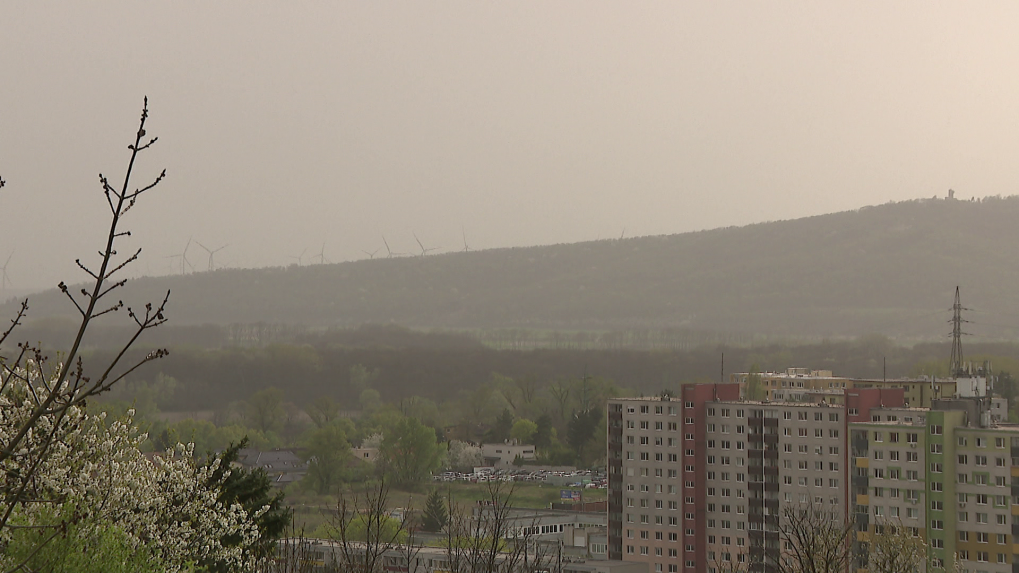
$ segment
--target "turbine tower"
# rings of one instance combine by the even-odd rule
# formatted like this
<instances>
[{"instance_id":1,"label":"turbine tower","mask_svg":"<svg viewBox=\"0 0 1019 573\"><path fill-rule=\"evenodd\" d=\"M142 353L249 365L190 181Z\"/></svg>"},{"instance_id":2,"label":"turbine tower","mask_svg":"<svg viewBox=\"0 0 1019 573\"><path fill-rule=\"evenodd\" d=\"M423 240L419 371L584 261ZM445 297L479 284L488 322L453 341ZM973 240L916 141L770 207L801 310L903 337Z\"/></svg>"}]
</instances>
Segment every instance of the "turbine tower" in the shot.
<instances>
[{"instance_id":1,"label":"turbine tower","mask_svg":"<svg viewBox=\"0 0 1019 573\"><path fill-rule=\"evenodd\" d=\"M0 279L0 291L6 291L7 286L13 286L10 280L6 269L13 255L13 250L7 258L2 266L0 266L0 271L2 271L2 279Z\"/></svg>"}]
</instances>

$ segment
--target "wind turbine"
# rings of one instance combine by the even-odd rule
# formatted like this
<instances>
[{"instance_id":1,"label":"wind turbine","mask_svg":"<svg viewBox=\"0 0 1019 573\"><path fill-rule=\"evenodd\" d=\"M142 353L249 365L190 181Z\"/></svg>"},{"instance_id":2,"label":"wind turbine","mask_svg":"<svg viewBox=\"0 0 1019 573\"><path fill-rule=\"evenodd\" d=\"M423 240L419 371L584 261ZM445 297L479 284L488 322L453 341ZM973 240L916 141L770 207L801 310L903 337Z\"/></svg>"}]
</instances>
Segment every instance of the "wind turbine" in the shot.
<instances>
[{"instance_id":1,"label":"wind turbine","mask_svg":"<svg viewBox=\"0 0 1019 573\"><path fill-rule=\"evenodd\" d=\"M303 265L303 257L307 250L307 248L303 249L299 255L295 256L290 256L291 259L293 259L297 260L298 267Z\"/></svg>"},{"instance_id":2,"label":"wind turbine","mask_svg":"<svg viewBox=\"0 0 1019 573\"><path fill-rule=\"evenodd\" d=\"M421 249L421 252L419 256L423 258L427 253L438 249L438 247L426 248L424 246L414 233L412 233L416 241Z\"/></svg>"},{"instance_id":3,"label":"wind turbine","mask_svg":"<svg viewBox=\"0 0 1019 573\"><path fill-rule=\"evenodd\" d=\"M202 249L206 250L209 256L208 271L214 270L214 254L219 251L224 249L230 244L227 244L215 249L210 249L199 242L195 241Z\"/></svg>"},{"instance_id":4,"label":"wind turbine","mask_svg":"<svg viewBox=\"0 0 1019 573\"><path fill-rule=\"evenodd\" d=\"M400 256L404 254L402 253L396 253L392 252L384 235L382 237L385 247L387 251L387 258L392 258L395 256Z\"/></svg>"},{"instance_id":5,"label":"wind turbine","mask_svg":"<svg viewBox=\"0 0 1019 573\"><path fill-rule=\"evenodd\" d=\"M324 256L325 241L324 243L323 241L322 247L319 254L317 256L319 263L319 264L323 264L329 260Z\"/></svg>"},{"instance_id":6,"label":"wind turbine","mask_svg":"<svg viewBox=\"0 0 1019 573\"><path fill-rule=\"evenodd\" d=\"M464 245L464 251L465 253L470 251L466 238L464 227L462 225L462 233Z\"/></svg>"},{"instance_id":7,"label":"wind turbine","mask_svg":"<svg viewBox=\"0 0 1019 573\"><path fill-rule=\"evenodd\" d=\"M186 257L187 250L188 250L192 241L192 237L189 237L188 241L184 249L181 254L175 255L171 255L165 258L175 259L180 257L180 267L181 275L185 275L185 266L190 267L193 273L194 267Z\"/></svg>"},{"instance_id":8,"label":"wind turbine","mask_svg":"<svg viewBox=\"0 0 1019 573\"><path fill-rule=\"evenodd\" d=\"M364 250L362 250L362 252L369 256L370 260L374 258L375 254L381 249L376 249L375 251L371 251L371 252Z\"/></svg>"},{"instance_id":9,"label":"wind turbine","mask_svg":"<svg viewBox=\"0 0 1019 573\"><path fill-rule=\"evenodd\" d=\"M7 285L13 286L10 280L6 269L13 255L13 250L7 258L4 264L0 267L0 271L2 271L2 279L0 279L0 290L6 290Z\"/></svg>"}]
</instances>

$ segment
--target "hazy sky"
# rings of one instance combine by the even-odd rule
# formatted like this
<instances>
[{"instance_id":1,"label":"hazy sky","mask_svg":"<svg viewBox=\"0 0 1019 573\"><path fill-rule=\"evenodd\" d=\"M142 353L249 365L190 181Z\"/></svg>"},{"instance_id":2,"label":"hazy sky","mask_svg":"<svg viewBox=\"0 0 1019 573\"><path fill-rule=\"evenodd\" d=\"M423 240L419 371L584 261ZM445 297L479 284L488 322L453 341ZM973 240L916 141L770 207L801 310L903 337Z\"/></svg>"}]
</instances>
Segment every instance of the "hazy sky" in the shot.
<instances>
[{"instance_id":1,"label":"hazy sky","mask_svg":"<svg viewBox=\"0 0 1019 573\"><path fill-rule=\"evenodd\" d=\"M121 179L143 95L150 96L150 130L161 141L142 160L138 173L150 176L167 167L168 179L127 218L144 253L135 274L166 274L190 236L212 249L228 243L215 262L233 267L291 264L304 249L307 264L323 249L331 261L351 260L382 247L383 234L395 252L418 252L412 232L428 247L462 251L461 226L472 248L516 246L678 232L819 214L885 202L942 195L952 186L961 197L1015 194L1019 163L1019 3L874 2L306 2L5 2L0 10L0 173L9 184L0 192L0 262L14 252L7 272L16 287L51 286L59 280L80 280L72 261L96 250L108 213L96 179L99 172ZM200 271L207 267L207 255L193 245L188 256Z\"/></svg>"}]
</instances>

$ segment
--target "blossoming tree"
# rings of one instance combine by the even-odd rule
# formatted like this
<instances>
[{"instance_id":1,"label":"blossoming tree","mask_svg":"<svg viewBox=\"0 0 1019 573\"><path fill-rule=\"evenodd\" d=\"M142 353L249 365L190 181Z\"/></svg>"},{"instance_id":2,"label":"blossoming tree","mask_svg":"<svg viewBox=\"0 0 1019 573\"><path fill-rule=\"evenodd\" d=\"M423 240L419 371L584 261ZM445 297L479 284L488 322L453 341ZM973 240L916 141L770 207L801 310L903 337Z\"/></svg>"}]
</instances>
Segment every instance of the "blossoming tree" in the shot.
<instances>
[{"instance_id":1,"label":"blossoming tree","mask_svg":"<svg viewBox=\"0 0 1019 573\"><path fill-rule=\"evenodd\" d=\"M44 350L25 342L12 346L29 308L26 300L0 339L6 355L0 356L0 568L5 571L28 570L69 570L178 571L213 563L236 569L249 567L256 555L248 549L258 542L257 518L269 508L246 510L238 503L223 503L219 492L231 473L220 469L216 458L204 465L195 463L191 445L177 445L152 461L137 449L146 436L138 432L130 417L116 421L87 413L87 400L104 392L144 364L166 355L166 350L156 350L133 362L126 359L128 351L144 332L165 322L164 312L170 293L157 305L149 304L138 310L127 307L125 312L136 327L112 360L99 366L85 364L78 353L86 332L94 319L126 309L115 295L127 282L118 275L140 255L141 248L119 255L118 246L132 234L120 225L142 196L156 187L165 178L165 170L143 187L132 186L132 176L138 156L157 142L157 138L148 139L145 127L149 112L146 99L122 184L117 186L100 173L99 181L110 212L108 235L96 261L75 261L88 278L88 286L75 293L62 281L58 286L81 315L72 347L61 353L61 361L52 362Z\"/></svg>"}]
</instances>

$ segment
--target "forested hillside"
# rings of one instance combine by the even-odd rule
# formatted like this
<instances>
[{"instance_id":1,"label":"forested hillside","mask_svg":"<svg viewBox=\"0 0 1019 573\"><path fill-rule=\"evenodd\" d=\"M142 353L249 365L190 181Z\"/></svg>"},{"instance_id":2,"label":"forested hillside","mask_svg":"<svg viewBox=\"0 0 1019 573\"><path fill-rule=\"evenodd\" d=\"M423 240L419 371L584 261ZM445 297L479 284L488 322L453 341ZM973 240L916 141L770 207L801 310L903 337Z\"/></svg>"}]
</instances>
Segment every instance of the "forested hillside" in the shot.
<instances>
[{"instance_id":1,"label":"forested hillside","mask_svg":"<svg viewBox=\"0 0 1019 573\"><path fill-rule=\"evenodd\" d=\"M169 314L173 325L268 323L317 326L353 326L365 323L393 323L420 328L506 328L576 330L660 329L677 328L776 335L845 336L878 333L915 340L941 338L946 331L944 321L957 283L962 288L964 305L974 308L972 332L987 339L1012 339L1019 333L1019 268L1014 245L1019 244L1019 197L985 199L978 202L933 199L891 204L801 219L691 233L571 244L430 255L422 258L375 259L335 264L244 270L225 270L181 276L139 279L131 282L124 302L153 299L158 291L172 290ZM74 309L54 291L32 296L32 319L70 314Z\"/></svg>"}]
</instances>

